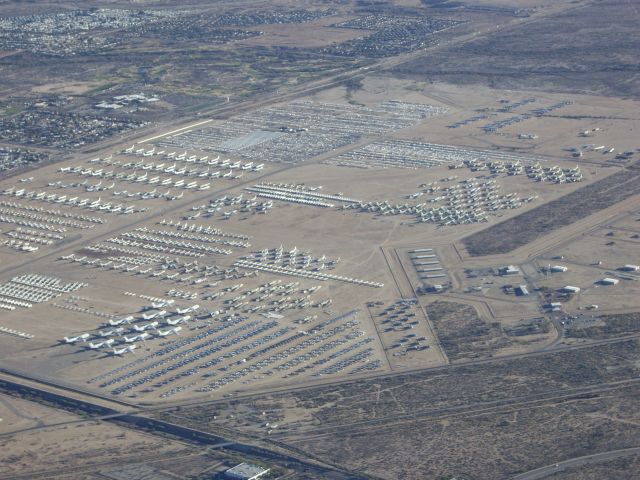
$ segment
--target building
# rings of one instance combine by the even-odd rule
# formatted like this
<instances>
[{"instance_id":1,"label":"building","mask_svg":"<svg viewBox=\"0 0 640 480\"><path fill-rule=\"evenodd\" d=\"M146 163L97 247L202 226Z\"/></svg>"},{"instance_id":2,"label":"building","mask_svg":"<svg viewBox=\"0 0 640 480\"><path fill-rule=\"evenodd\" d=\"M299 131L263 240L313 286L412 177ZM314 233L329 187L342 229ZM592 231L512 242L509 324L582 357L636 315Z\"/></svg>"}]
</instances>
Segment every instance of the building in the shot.
<instances>
[{"instance_id":1,"label":"building","mask_svg":"<svg viewBox=\"0 0 640 480\"><path fill-rule=\"evenodd\" d=\"M243 462L243 463L237 465L232 468L227 470L224 474L226 478L234 480L253 480L258 479L266 474L271 470L265 469L261 467Z\"/></svg>"},{"instance_id":2,"label":"building","mask_svg":"<svg viewBox=\"0 0 640 480\"><path fill-rule=\"evenodd\" d=\"M606 277L598 281L599 284L604 285L616 285L620 282L618 281L620 280L613 278Z\"/></svg>"},{"instance_id":3,"label":"building","mask_svg":"<svg viewBox=\"0 0 640 480\"><path fill-rule=\"evenodd\" d=\"M567 271L569 269L565 266L559 265L555 265L550 267L550 271L553 273L563 273Z\"/></svg>"},{"instance_id":4,"label":"building","mask_svg":"<svg viewBox=\"0 0 640 480\"><path fill-rule=\"evenodd\" d=\"M519 285L515 290L516 295L521 296L525 296L529 295L528 289L526 285Z\"/></svg>"},{"instance_id":5,"label":"building","mask_svg":"<svg viewBox=\"0 0 640 480\"><path fill-rule=\"evenodd\" d=\"M122 108L122 105L117 103L109 103L105 101L103 101L93 106L95 107L93 108L108 110L114 110Z\"/></svg>"},{"instance_id":6,"label":"building","mask_svg":"<svg viewBox=\"0 0 640 480\"><path fill-rule=\"evenodd\" d=\"M508 265L499 268L499 274L502 275L515 275L520 274L520 269L516 266L512 265Z\"/></svg>"},{"instance_id":7,"label":"building","mask_svg":"<svg viewBox=\"0 0 640 480\"><path fill-rule=\"evenodd\" d=\"M560 290L562 293L575 294L579 293L581 289L579 288L581 287L571 286L570 285L562 288Z\"/></svg>"},{"instance_id":8,"label":"building","mask_svg":"<svg viewBox=\"0 0 640 480\"><path fill-rule=\"evenodd\" d=\"M562 309L562 303L558 302L553 302L546 305L546 308L553 312L560 312Z\"/></svg>"},{"instance_id":9,"label":"building","mask_svg":"<svg viewBox=\"0 0 640 480\"><path fill-rule=\"evenodd\" d=\"M517 135L519 139L538 139L538 135L529 133L521 133Z\"/></svg>"},{"instance_id":10,"label":"building","mask_svg":"<svg viewBox=\"0 0 640 480\"><path fill-rule=\"evenodd\" d=\"M158 98L154 97L146 97L143 93L137 94L116 96L112 98L112 102L104 101L94 105L94 108L106 110L113 110L118 109L131 104L138 104L155 102L159 100Z\"/></svg>"},{"instance_id":11,"label":"building","mask_svg":"<svg viewBox=\"0 0 640 480\"><path fill-rule=\"evenodd\" d=\"M418 288L418 293L422 294L429 293L440 293L444 291L445 291L446 287L444 285L440 284L430 284L426 283L424 284Z\"/></svg>"}]
</instances>

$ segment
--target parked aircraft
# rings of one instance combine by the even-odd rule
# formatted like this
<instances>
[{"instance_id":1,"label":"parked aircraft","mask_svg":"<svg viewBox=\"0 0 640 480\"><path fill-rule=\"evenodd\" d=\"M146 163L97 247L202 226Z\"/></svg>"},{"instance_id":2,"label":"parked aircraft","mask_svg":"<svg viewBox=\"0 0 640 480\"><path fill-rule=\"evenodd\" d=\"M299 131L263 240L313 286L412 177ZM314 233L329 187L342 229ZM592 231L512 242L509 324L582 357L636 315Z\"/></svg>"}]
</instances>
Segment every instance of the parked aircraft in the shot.
<instances>
[{"instance_id":1,"label":"parked aircraft","mask_svg":"<svg viewBox=\"0 0 640 480\"><path fill-rule=\"evenodd\" d=\"M111 330L101 331L99 333L101 337L105 337L117 335L125 331L123 327L119 327Z\"/></svg>"},{"instance_id":2,"label":"parked aircraft","mask_svg":"<svg viewBox=\"0 0 640 480\"><path fill-rule=\"evenodd\" d=\"M178 308L176 309L177 313L182 314L190 313L195 312L201 307L197 304L190 307L184 308L185 309Z\"/></svg>"},{"instance_id":3,"label":"parked aircraft","mask_svg":"<svg viewBox=\"0 0 640 480\"><path fill-rule=\"evenodd\" d=\"M137 346L134 344L125 347L121 349L116 349L115 347L112 351L113 355L118 355L116 356L122 355L128 353L133 353Z\"/></svg>"},{"instance_id":4,"label":"parked aircraft","mask_svg":"<svg viewBox=\"0 0 640 480\"><path fill-rule=\"evenodd\" d=\"M181 326L177 326L170 329L164 331L162 330L157 330L157 334L162 337L164 337L174 333L178 335L182 328Z\"/></svg>"},{"instance_id":5,"label":"parked aircraft","mask_svg":"<svg viewBox=\"0 0 640 480\"><path fill-rule=\"evenodd\" d=\"M134 330L138 332L143 332L148 329L154 328L155 329L159 324L158 320L141 326L137 325L134 325Z\"/></svg>"},{"instance_id":6,"label":"parked aircraft","mask_svg":"<svg viewBox=\"0 0 640 480\"><path fill-rule=\"evenodd\" d=\"M133 320L133 316L129 315L128 317L125 317L118 320L109 320L109 324L113 327L118 327L116 326L121 325L124 323L131 323Z\"/></svg>"},{"instance_id":7,"label":"parked aircraft","mask_svg":"<svg viewBox=\"0 0 640 480\"><path fill-rule=\"evenodd\" d=\"M164 309L159 311L147 313L142 315L143 320L151 320L159 317L163 317L167 313Z\"/></svg>"},{"instance_id":8,"label":"parked aircraft","mask_svg":"<svg viewBox=\"0 0 640 480\"><path fill-rule=\"evenodd\" d=\"M90 334L86 333L84 333L80 335L75 337L64 337L64 340L66 343L73 344L79 341L86 342L86 341L90 336Z\"/></svg>"},{"instance_id":9,"label":"parked aircraft","mask_svg":"<svg viewBox=\"0 0 640 480\"><path fill-rule=\"evenodd\" d=\"M138 340L144 341L145 340L150 336L149 334L145 332L138 335L134 335L130 337L128 336L124 336L125 343L132 343Z\"/></svg>"},{"instance_id":10,"label":"parked aircraft","mask_svg":"<svg viewBox=\"0 0 640 480\"><path fill-rule=\"evenodd\" d=\"M89 344L89 348L92 349L98 349L105 346L107 347L111 347L111 345L116 341L113 339L108 339L108 340L101 342L96 343L90 342Z\"/></svg>"},{"instance_id":11,"label":"parked aircraft","mask_svg":"<svg viewBox=\"0 0 640 480\"><path fill-rule=\"evenodd\" d=\"M158 309L171 305L176 301L172 299L168 299L170 300L163 300L159 302L155 303L152 303L152 307L156 309Z\"/></svg>"},{"instance_id":12,"label":"parked aircraft","mask_svg":"<svg viewBox=\"0 0 640 480\"><path fill-rule=\"evenodd\" d=\"M184 316L174 319L168 319L167 322L168 325L174 326L184 322L187 323L192 317L189 315L184 315Z\"/></svg>"}]
</instances>

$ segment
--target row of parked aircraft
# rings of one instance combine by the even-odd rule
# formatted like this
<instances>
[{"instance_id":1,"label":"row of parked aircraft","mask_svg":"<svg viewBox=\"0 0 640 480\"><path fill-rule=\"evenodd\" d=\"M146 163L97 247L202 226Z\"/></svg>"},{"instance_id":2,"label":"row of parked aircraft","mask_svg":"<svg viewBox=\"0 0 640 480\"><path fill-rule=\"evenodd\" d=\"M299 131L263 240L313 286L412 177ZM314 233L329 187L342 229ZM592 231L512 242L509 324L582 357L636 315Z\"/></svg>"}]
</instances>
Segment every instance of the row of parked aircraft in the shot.
<instances>
[{"instance_id":1,"label":"row of parked aircraft","mask_svg":"<svg viewBox=\"0 0 640 480\"><path fill-rule=\"evenodd\" d=\"M132 352L137 348L136 341L144 341L151 338L151 334L144 332L139 334L130 336L125 335L123 338L125 344L129 344L121 348L116 348L112 346L115 344L116 340L112 338L99 342L90 341L87 348L91 350L97 350L105 347L109 348L113 347L111 352L114 355L120 355ZM174 334L178 335L182 328L181 326L176 326L165 330L157 329L155 333L160 337L165 337ZM78 336L72 337L64 337L64 342L68 344L75 344L79 342L87 342L90 336L89 334L85 333ZM107 336L106 333L112 333L110 332L100 332L106 334L101 336Z\"/></svg>"},{"instance_id":2,"label":"row of parked aircraft","mask_svg":"<svg viewBox=\"0 0 640 480\"><path fill-rule=\"evenodd\" d=\"M109 320L108 325L115 328L100 330L97 337L105 340L99 341L89 341L87 349L96 350L106 347L111 348L114 355L121 355L132 352L137 348L134 342L147 340L153 336L148 331L153 330L156 337L164 337L174 334L178 335L182 328L180 324L189 322L192 318L190 314L199 311L199 304L184 308L177 308L176 312L181 316L166 319L166 327L171 327L163 329L158 321L167 315L167 310L156 310L142 315L143 320L155 320L145 324L131 326L136 333L132 335L124 335L126 329L122 325L130 325L137 320L131 315L115 320ZM63 342L67 344L86 343L92 335L88 333L84 333L77 336L64 337ZM161 308L174 304L174 299L151 304L153 308ZM112 348L116 341L112 336L123 335L120 343L131 344L121 348Z\"/></svg>"},{"instance_id":3,"label":"row of parked aircraft","mask_svg":"<svg viewBox=\"0 0 640 480\"><path fill-rule=\"evenodd\" d=\"M177 152L171 152L167 153L163 150L156 152L155 147L149 150L142 148L136 149L135 145L132 146L122 151L122 153L145 157L162 156L167 159L173 159L190 163L203 164L213 166L232 166L232 168L241 168L245 170L261 171L264 167L264 164L256 164L249 162L242 165L240 161L236 161L232 164L230 159L220 161L220 156L218 155L215 159L211 159L207 156L199 158L195 155L189 155L186 150L181 154L177 154ZM99 157L89 162L100 161ZM106 158L107 162L112 158Z\"/></svg>"}]
</instances>

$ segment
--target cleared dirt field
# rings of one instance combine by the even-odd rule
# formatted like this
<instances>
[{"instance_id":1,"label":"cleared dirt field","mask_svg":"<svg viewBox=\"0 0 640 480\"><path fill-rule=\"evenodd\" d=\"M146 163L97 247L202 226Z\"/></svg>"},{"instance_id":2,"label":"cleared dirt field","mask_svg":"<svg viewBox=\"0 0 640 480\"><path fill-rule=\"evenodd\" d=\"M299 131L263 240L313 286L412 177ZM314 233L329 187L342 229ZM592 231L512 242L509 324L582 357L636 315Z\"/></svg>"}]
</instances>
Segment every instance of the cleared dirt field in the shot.
<instances>
[{"instance_id":1,"label":"cleared dirt field","mask_svg":"<svg viewBox=\"0 0 640 480\"><path fill-rule=\"evenodd\" d=\"M450 360L454 361L463 358L476 358L490 356L499 349L510 346L512 340L508 339L504 334L499 323L489 323L482 320L472 306L439 301L429 304L426 308L428 314L442 345Z\"/></svg>"},{"instance_id":2,"label":"cleared dirt field","mask_svg":"<svg viewBox=\"0 0 640 480\"><path fill-rule=\"evenodd\" d=\"M640 169L636 167L620 171L551 202L478 233L463 239L463 244L471 256L478 256L507 253L559 228L566 226L589 215L640 193Z\"/></svg>"}]
</instances>

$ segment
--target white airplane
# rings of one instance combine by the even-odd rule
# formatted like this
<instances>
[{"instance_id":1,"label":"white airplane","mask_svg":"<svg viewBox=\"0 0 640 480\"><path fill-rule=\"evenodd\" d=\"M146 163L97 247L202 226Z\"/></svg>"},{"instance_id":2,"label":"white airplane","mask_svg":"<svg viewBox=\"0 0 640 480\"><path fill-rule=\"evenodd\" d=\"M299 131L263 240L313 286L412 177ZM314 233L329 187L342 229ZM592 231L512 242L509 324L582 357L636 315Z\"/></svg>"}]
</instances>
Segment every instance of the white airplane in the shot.
<instances>
[{"instance_id":1,"label":"white airplane","mask_svg":"<svg viewBox=\"0 0 640 480\"><path fill-rule=\"evenodd\" d=\"M137 325L134 325L134 330L138 332L143 332L148 329L155 328L159 325L159 321L155 321L141 326Z\"/></svg>"},{"instance_id":2,"label":"white airplane","mask_svg":"<svg viewBox=\"0 0 640 480\"><path fill-rule=\"evenodd\" d=\"M134 316L129 316L116 320L109 320L109 325L113 326L117 326L121 325L125 323L129 324L134 320Z\"/></svg>"},{"instance_id":3,"label":"white airplane","mask_svg":"<svg viewBox=\"0 0 640 480\"><path fill-rule=\"evenodd\" d=\"M101 331L99 333L101 337L105 337L117 335L123 332L124 328L123 327L119 327L111 330Z\"/></svg>"},{"instance_id":4,"label":"white airplane","mask_svg":"<svg viewBox=\"0 0 640 480\"><path fill-rule=\"evenodd\" d=\"M112 351L113 355L122 355L126 353L133 353L134 351L137 347L134 343L121 349L116 349L115 347Z\"/></svg>"},{"instance_id":5,"label":"white airplane","mask_svg":"<svg viewBox=\"0 0 640 480\"><path fill-rule=\"evenodd\" d=\"M184 308L185 309L178 308L176 309L177 313L181 314L192 313L190 312L195 312L201 307L197 304L190 307Z\"/></svg>"},{"instance_id":6,"label":"white airplane","mask_svg":"<svg viewBox=\"0 0 640 480\"><path fill-rule=\"evenodd\" d=\"M86 342L86 341L90 336L90 334L86 333L85 333L75 337L64 337L64 341L67 343L71 344L75 343L79 341Z\"/></svg>"},{"instance_id":7,"label":"white airplane","mask_svg":"<svg viewBox=\"0 0 640 480\"><path fill-rule=\"evenodd\" d=\"M158 311L145 314L141 315L144 320L151 320L166 315L167 312L165 310L162 310Z\"/></svg>"},{"instance_id":8,"label":"white airplane","mask_svg":"<svg viewBox=\"0 0 640 480\"><path fill-rule=\"evenodd\" d=\"M105 346L107 347L111 347L111 345L116 341L113 339L108 339L107 341L95 343L91 342L89 344L89 348L92 349L98 349Z\"/></svg>"},{"instance_id":9,"label":"white airplane","mask_svg":"<svg viewBox=\"0 0 640 480\"><path fill-rule=\"evenodd\" d=\"M192 317L189 315L184 315L184 316L174 319L169 319L167 320L167 324L173 326L177 325L183 322L187 323Z\"/></svg>"},{"instance_id":10,"label":"white airplane","mask_svg":"<svg viewBox=\"0 0 640 480\"><path fill-rule=\"evenodd\" d=\"M169 335L173 333L179 335L179 331L183 330L181 326L177 326L170 329L164 331L162 330L157 330L158 337L159 336L164 337Z\"/></svg>"},{"instance_id":11,"label":"white airplane","mask_svg":"<svg viewBox=\"0 0 640 480\"><path fill-rule=\"evenodd\" d=\"M138 340L144 341L146 339L150 336L148 333L140 333L142 334L131 336L132 337L124 336L125 343L132 343Z\"/></svg>"},{"instance_id":12,"label":"white airplane","mask_svg":"<svg viewBox=\"0 0 640 480\"><path fill-rule=\"evenodd\" d=\"M171 305L176 301L172 299L168 299L170 300L164 300L156 303L152 303L152 307L158 309Z\"/></svg>"}]
</instances>

